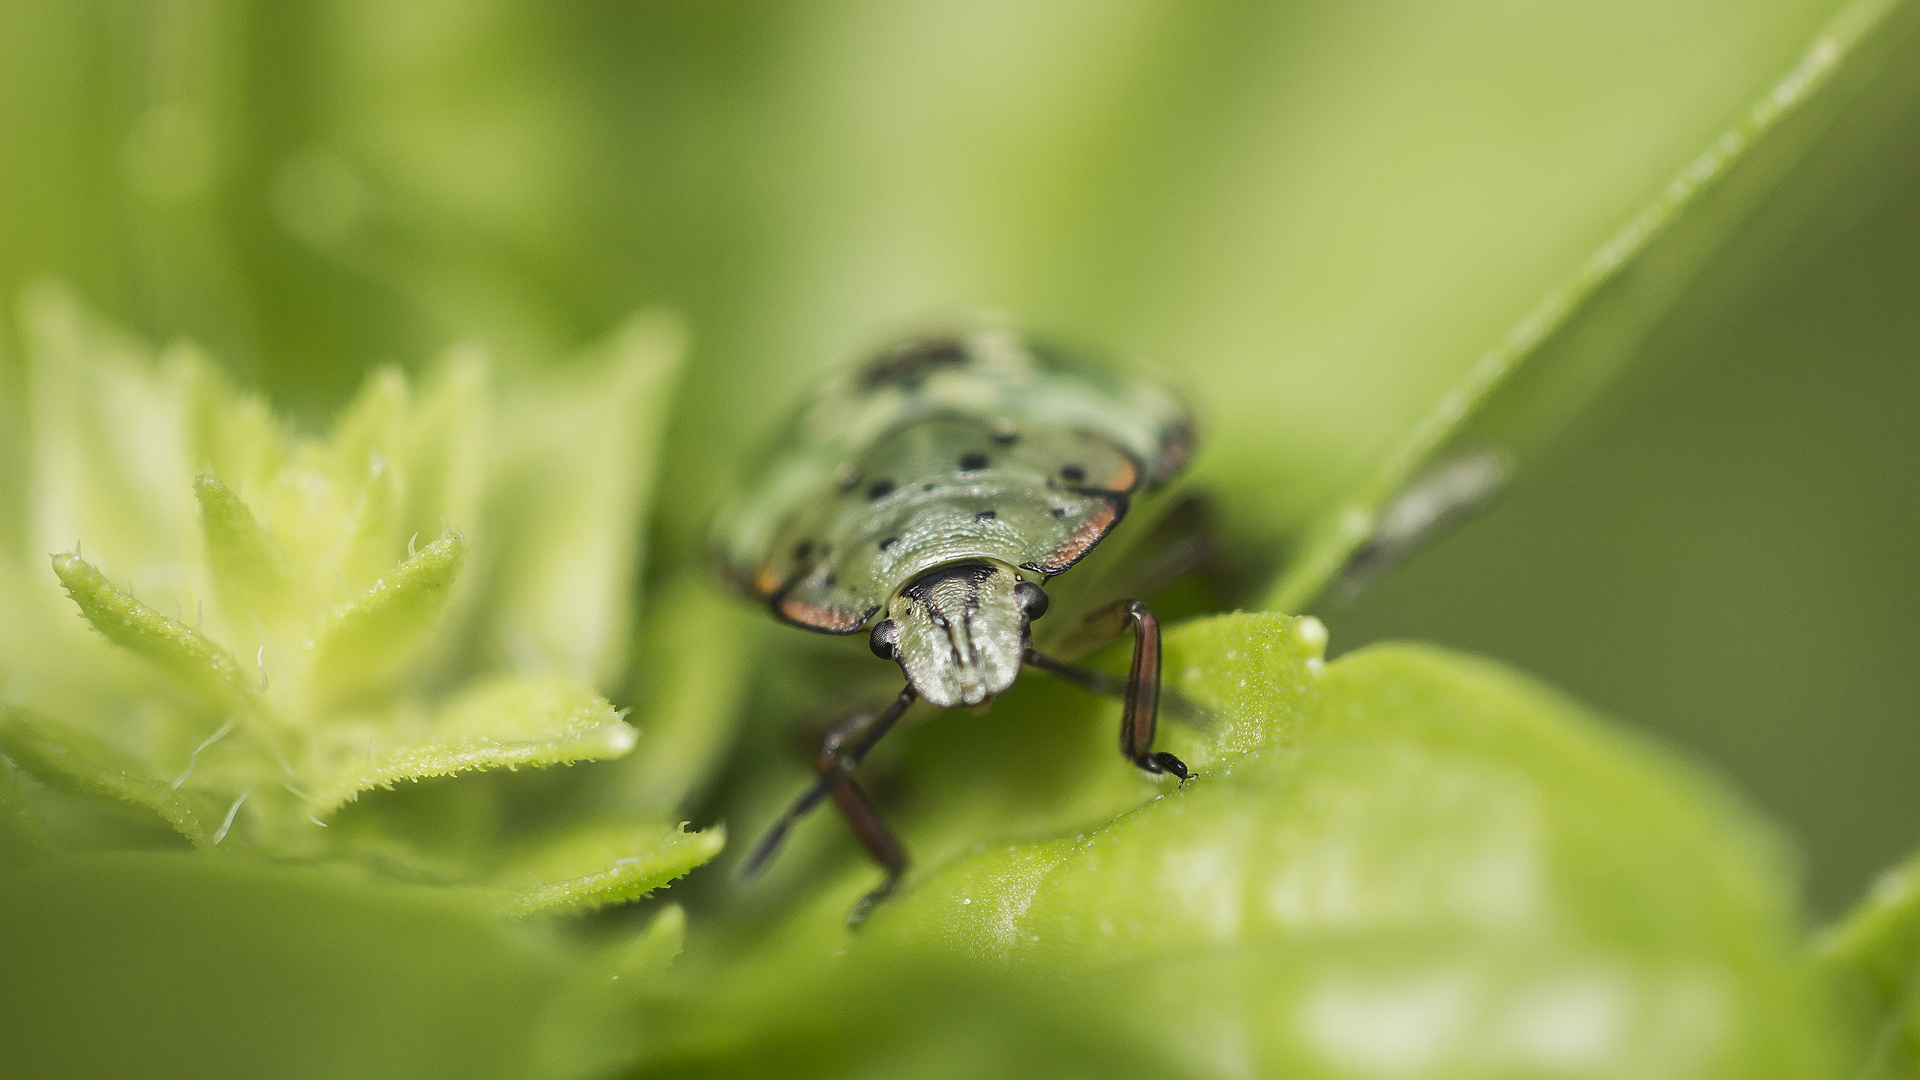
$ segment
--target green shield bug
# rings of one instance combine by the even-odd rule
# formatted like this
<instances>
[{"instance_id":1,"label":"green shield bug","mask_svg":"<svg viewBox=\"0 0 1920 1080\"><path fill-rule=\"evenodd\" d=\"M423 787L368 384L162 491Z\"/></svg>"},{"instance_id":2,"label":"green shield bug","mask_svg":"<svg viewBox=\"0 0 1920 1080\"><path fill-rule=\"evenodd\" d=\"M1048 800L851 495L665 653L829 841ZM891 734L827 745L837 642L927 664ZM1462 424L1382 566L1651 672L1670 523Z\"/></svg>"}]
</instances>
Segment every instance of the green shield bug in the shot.
<instances>
[{"instance_id":1,"label":"green shield bug","mask_svg":"<svg viewBox=\"0 0 1920 1080\"><path fill-rule=\"evenodd\" d=\"M1179 758L1151 749L1159 710L1160 642L1157 622L1141 600L1124 599L1088 618L1094 632L1116 637L1131 628L1136 648L1125 685L1034 650L1030 624L1048 611L1047 582L1070 569L1119 525L1137 496L1174 478L1191 454L1194 427L1187 407L1156 382L1083 365L1012 330L993 324L899 340L829 381L796 415L772 455L750 478L716 523L714 542L725 576L784 622L826 634L868 633L874 653L899 665L907 683L885 711L856 714L829 732L818 758L819 777L766 833L740 866L749 881L766 867L795 821L830 796L888 878L849 915L855 923L899 882L908 858L852 775L859 763L917 699L941 708L982 705L1008 689L1026 666L1123 698L1120 744L1126 759L1150 774L1190 777Z\"/></svg>"}]
</instances>

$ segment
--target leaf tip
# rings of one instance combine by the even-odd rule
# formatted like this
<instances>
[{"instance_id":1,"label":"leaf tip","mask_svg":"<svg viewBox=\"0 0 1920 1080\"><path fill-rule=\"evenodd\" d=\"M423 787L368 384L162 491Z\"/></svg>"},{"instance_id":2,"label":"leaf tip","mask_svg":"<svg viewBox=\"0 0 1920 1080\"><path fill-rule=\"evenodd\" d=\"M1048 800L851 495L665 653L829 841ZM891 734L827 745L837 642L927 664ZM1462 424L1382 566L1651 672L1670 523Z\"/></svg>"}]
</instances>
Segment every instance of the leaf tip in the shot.
<instances>
[{"instance_id":1,"label":"leaf tip","mask_svg":"<svg viewBox=\"0 0 1920 1080\"><path fill-rule=\"evenodd\" d=\"M75 552L52 553L51 558L52 567L56 575L70 593L76 587L76 583L90 572L98 573Z\"/></svg>"}]
</instances>

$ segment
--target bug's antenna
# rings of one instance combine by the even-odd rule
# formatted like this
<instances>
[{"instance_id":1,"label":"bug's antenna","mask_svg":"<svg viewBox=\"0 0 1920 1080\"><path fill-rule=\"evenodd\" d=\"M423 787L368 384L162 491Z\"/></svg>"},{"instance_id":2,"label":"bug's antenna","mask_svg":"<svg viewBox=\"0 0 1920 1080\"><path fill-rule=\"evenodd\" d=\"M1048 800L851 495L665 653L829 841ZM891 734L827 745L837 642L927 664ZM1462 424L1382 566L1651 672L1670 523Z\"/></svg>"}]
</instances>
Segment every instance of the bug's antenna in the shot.
<instances>
[{"instance_id":1,"label":"bug's antenna","mask_svg":"<svg viewBox=\"0 0 1920 1080\"><path fill-rule=\"evenodd\" d=\"M820 776L759 839L737 871L738 879L749 884L761 875L782 846L792 826L847 778L871 750L918 698L917 690L909 683L850 750L838 756Z\"/></svg>"}]
</instances>

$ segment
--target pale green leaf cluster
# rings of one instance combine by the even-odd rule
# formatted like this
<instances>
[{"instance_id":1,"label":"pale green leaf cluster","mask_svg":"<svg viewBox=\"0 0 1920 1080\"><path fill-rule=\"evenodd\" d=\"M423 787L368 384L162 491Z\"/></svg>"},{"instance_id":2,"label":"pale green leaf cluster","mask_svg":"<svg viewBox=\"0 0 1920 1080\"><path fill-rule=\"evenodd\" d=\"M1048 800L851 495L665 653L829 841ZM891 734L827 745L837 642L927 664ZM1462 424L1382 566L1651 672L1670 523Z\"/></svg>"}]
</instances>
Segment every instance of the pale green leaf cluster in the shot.
<instances>
[{"instance_id":1,"label":"pale green leaf cluster","mask_svg":"<svg viewBox=\"0 0 1920 1080\"><path fill-rule=\"evenodd\" d=\"M564 380L513 388L506 408L482 358L458 349L418 387L395 371L376 372L323 439L299 434L188 347L151 357L50 286L32 295L24 308L25 460L7 466L33 477L21 544L0 569L9 615L1 642L0 751L10 763L1 803L17 837L40 836L95 804L148 811L196 847L261 856L355 861L403 877L474 889L488 907L514 914L615 904L655 889L717 854L723 832L685 833L670 820L688 780L675 776L652 802L602 800L591 817L515 821L492 808L504 795L482 781L459 780L427 797L464 826L425 836L403 824L418 812L384 791L438 778L616 759L634 750L639 734L603 695L623 679L650 459L680 350L674 329L661 319L638 319Z\"/></svg>"}]
</instances>

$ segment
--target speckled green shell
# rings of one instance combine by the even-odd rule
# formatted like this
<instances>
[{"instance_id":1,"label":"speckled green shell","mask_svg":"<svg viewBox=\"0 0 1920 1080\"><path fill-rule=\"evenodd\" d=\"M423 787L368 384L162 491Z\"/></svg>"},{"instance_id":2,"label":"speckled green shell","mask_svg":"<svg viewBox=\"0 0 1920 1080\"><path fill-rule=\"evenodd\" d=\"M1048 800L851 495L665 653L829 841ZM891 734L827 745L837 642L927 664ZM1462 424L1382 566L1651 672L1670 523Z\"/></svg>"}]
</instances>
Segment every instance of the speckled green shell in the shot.
<instances>
[{"instance_id":1,"label":"speckled green shell","mask_svg":"<svg viewBox=\"0 0 1920 1080\"><path fill-rule=\"evenodd\" d=\"M964 559L988 557L1044 579L1073 566L1120 522L1136 492L1171 479L1190 455L1193 428L1188 410L1161 386L1073 362L1005 328L980 328L904 340L836 378L799 412L773 453L719 516L714 540L727 577L790 623L842 635L865 628L895 593L928 568Z\"/></svg>"}]
</instances>

